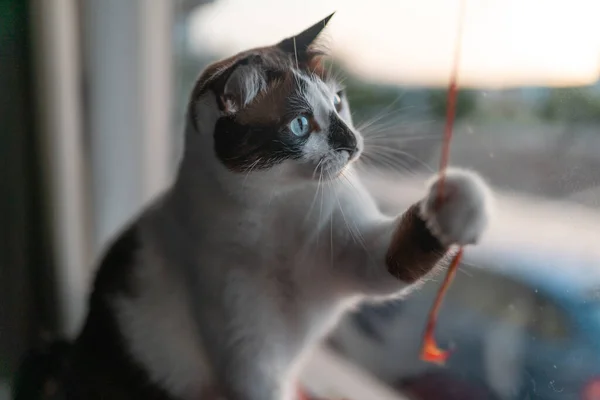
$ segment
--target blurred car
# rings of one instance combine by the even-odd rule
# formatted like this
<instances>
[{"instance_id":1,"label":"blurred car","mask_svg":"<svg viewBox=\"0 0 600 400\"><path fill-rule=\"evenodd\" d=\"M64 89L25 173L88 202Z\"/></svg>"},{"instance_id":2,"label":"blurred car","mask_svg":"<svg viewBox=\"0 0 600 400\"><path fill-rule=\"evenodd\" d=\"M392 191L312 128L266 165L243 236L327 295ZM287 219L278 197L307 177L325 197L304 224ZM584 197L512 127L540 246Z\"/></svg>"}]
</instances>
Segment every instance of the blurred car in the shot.
<instances>
[{"instance_id":1,"label":"blurred car","mask_svg":"<svg viewBox=\"0 0 600 400\"><path fill-rule=\"evenodd\" d=\"M533 399L556 400L574 399L593 400L600 399L600 282L588 281L584 275L577 279L567 272L576 261L544 254L537 257L531 254L492 254L475 268L463 265L463 272L453 283L440 313L436 333L438 342L454 351L446 367L425 364L418 359L422 329L439 284L432 281L403 301L394 301L383 306L368 304L350 316L332 338L333 345L345 355L373 372L387 382L406 391L423 384L439 391L434 395L416 397L421 400L458 398L493 399L492 393L502 399ZM473 390L489 389L489 395L453 397L450 393L456 385L466 386L469 381ZM429 379L416 379L421 376Z\"/></svg>"},{"instance_id":2,"label":"blurred car","mask_svg":"<svg viewBox=\"0 0 600 400\"><path fill-rule=\"evenodd\" d=\"M598 214L561 203L549 206L536 200L531 202L501 202L501 213L490 239L466 251L467 256L444 301L437 324L436 337L440 345L454 350L446 366L442 367L422 362L419 357L423 329L442 276L437 276L404 299L393 300L383 304L366 304L343 320L330 339L331 346L347 358L415 400L485 399L600 400L600 251L600 218Z\"/></svg>"}]
</instances>

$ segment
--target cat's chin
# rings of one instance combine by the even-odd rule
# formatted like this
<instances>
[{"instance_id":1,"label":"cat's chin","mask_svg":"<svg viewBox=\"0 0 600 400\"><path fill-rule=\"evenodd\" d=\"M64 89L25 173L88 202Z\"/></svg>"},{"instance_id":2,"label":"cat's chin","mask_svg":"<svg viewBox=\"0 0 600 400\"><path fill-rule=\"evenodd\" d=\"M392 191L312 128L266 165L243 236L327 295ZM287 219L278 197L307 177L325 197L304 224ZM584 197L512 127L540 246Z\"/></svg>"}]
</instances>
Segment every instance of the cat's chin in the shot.
<instances>
[{"instance_id":1,"label":"cat's chin","mask_svg":"<svg viewBox=\"0 0 600 400\"><path fill-rule=\"evenodd\" d=\"M340 157L336 159L322 160L312 167L311 179L317 181L332 181L342 177L345 172L347 172L350 166L358 157L348 159L348 157L342 158Z\"/></svg>"},{"instance_id":2,"label":"cat's chin","mask_svg":"<svg viewBox=\"0 0 600 400\"><path fill-rule=\"evenodd\" d=\"M350 163L347 163L339 167L331 168L327 169L319 178L319 176L313 177L314 180L322 182L330 182L338 179L342 177L348 170Z\"/></svg>"}]
</instances>

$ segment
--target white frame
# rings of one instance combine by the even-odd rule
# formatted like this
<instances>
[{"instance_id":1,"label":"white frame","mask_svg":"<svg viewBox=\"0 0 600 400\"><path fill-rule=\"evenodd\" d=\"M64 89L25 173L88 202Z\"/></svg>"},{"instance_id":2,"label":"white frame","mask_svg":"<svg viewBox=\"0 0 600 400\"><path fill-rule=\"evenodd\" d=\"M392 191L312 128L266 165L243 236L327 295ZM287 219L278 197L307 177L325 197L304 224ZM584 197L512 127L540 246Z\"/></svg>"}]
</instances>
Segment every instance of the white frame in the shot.
<instances>
[{"instance_id":1,"label":"white frame","mask_svg":"<svg viewBox=\"0 0 600 400\"><path fill-rule=\"evenodd\" d=\"M42 135L42 150L44 170L50 202L50 223L56 269L58 305L61 321L59 321L62 335L71 336L77 331L85 305L88 279L85 268L89 261L89 230L87 224L88 203L85 194L84 185L87 166L83 157L82 126L83 120L80 93L81 66L80 62L77 8L76 0L31 0L31 15L34 49L33 53L35 66L38 119Z\"/></svg>"},{"instance_id":2,"label":"white frame","mask_svg":"<svg viewBox=\"0 0 600 400\"><path fill-rule=\"evenodd\" d=\"M50 213L57 279L61 333L70 338L78 332L85 314L87 297L97 259L108 242L139 209L166 186L173 168L171 125L171 106L172 20L174 3L170 0L32 0L32 24L38 95L46 177L51 205ZM89 92L89 115L84 115L82 94L84 74Z\"/></svg>"}]
</instances>

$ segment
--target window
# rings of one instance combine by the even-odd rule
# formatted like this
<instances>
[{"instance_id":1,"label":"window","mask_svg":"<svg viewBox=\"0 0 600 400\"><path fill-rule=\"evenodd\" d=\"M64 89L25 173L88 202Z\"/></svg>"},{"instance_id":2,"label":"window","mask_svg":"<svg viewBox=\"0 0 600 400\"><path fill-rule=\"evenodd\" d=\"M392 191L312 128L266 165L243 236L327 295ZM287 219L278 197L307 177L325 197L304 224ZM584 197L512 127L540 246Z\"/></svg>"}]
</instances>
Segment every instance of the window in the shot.
<instances>
[{"instance_id":1,"label":"window","mask_svg":"<svg viewBox=\"0 0 600 400\"><path fill-rule=\"evenodd\" d=\"M540 297L537 302L537 307L531 328L533 335L542 340L547 340L552 341L563 340L569 338L570 332L569 319L565 311L552 301L546 298Z\"/></svg>"},{"instance_id":2,"label":"window","mask_svg":"<svg viewBox=\"0 0 600 400\"><path fill-rule=\"evenodd\" d=\"M472 267L463 267L463 274L459 275L449 290L447 301L455 303L455 307L479 314L482 320L494 321L509 324L516 328L525 328L533 314L534 289L498 273L493 273L494 263Z\"/></svg>"}]
</instances>

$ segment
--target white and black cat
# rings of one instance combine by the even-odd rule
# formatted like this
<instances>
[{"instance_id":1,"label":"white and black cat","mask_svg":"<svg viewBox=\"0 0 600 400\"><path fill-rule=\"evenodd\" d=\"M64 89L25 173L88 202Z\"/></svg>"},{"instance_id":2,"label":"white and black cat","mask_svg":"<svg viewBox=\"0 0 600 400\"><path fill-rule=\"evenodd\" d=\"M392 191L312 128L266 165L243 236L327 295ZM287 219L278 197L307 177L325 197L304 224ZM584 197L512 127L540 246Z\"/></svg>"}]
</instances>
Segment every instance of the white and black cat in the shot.
<instances>
[{"instance_id":1,"label":"white and black cat","mask_svg":"<svg viewBox=\"0 0 600 400\"><path fill-rule=\"evenodd\" d=\"M398 216L383 216L353 170L363 151L362 135L353 127L349 105L341 86L327 75L321 63L323 55L313 43L330 17L299 34L270 47L252 49L211 65L200 76L190 98L184 153L174 184L121 233L104 256L97 275L85 326L72 348L62 387L66 399L210 399L217 395L229 400L292 400L294 379L307 349L322 338L347 308L364 298L398 296L416 286L439 263L451 245L475 244L485 229L489 215L488 189L476 174L457 170L448 170L443 205L434 207L437 180L433 180L424 199Z\"/></svg>"}]
</instances>

